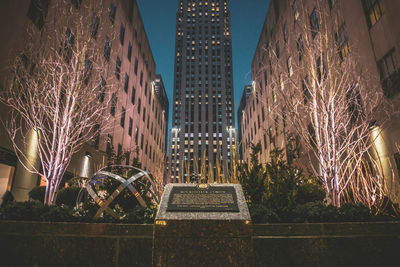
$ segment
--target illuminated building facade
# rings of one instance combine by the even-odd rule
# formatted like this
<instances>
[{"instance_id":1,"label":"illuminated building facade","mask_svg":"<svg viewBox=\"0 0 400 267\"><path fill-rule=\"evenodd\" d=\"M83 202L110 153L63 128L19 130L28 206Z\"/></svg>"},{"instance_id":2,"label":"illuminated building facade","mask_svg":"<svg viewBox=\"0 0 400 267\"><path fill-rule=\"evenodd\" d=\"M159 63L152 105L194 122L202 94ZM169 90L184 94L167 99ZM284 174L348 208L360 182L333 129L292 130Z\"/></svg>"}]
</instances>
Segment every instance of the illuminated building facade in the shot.
<instances>
[{"instance_id":1,"label":"illuminated building facade","mask_svg":"<svg viewBox=\"0 0 400 267\"><path fill-rule=\"evenodd\" d=\"M73 157L66 174L66 179L75 176L89 176L107 161L113 151L118 156L125 155L122 164L131 164L135 158L139 159L142 168L149 171L158 179L164 179L164 168L160 168L164 163L166 151L166 133L168 125L168 101L163 86L159 85L162 80L161 76L156 74L156 66L137 4L135 0L103 0L103 8L108 9L104 12L104 17L96 17L93 9L93 16L92 25L87 25L88 30L99 29L94 37L94 42L100 49L104 64L102 68L106 70L116 87L113 104L110 108L110 113L114 118L112 130L106 133L101 133L100 137L84 147ZM34 34L39 41L48 29L46 19L52 16L52 6L58 4L57 8L62 8L66 9L65 16L57 19L65 21L65 28L58 30L65 31L68 27L68 23L73 23L68 17L71 12L78 16L88 8L90 1L80 0L51 1L47 0L12 0L3 2L0 12L1 22L0 32L3 37L1 44L0 63L1 68L0 81L4 82L9 74L9 67L16 55L23 51L26 38L26 27L34 25ZM7 136L3 128L0 137L0 198L6 190L11 191L16 200L24 200L28 198L27 194L32 188L40 183L40 177L28 173L18 162ZM36 161L34 132L32 134L32 159ZM7 112L1 105L2 116L6 116ZM96 0L95 7L99 6Z\"/></svg>"},{"instance_id":2,"label":"illuminated building facade","mask_svg":"<svg viewBox=\"0 0 400 267\"><path fill-rule=\"evenodd\" d=\"M269 162L271 149L279 148L286 152L289 144L283 116L275 116L274 111L284 109L283 103L276 92L270 78L283 75L284 79L303 81L307 75L308 68L302 61L300 54L303 43L301 38L302 28L305 24L311 29L310 36L318 33L317 29L326 27L335 38L339 46L338 57L345 57L350 53L361 55L358 59L359 65L367 68L370 75L369 90L382 90L387 101L394 107L394 111L386 128L380 128L378 111L377 116L378 123L371 128L374 145L372 149L372 154L374 158L381 166L387 181L386 185L393 199L399 203L400 190L399 192L400 158L398 145L400 141L400 121L398 115L400 99L400 28L393 25L399 25L400 21L398 14L400 10L400 2L387 0L357 0L353 1L335 0L272 0L264 24L254 56L252 64L252 78L254 87L242 112L238 113L238 119L240 127L242 150L242 160L249 161L251 144L261 143L261 151L260 160L264 163ZM278 61L285 63L278 66L280 64L270 64L271 60L265 52L267 46L272 47ZM288 161L293 160L293 155L285 154ZM340 17L339 21L333 21L333 17ZM321 17L321 12L326 15Z\"/></svg>"},{"instance_id":3,"label":"illuminated building facade","mask_svg":"<svg viewBox=\"0 0 400 267\"><path fill-rule=\"evenodd\" d=\"M175 68L172 128L170 135L170 182L189 181L192 173L200 174L205 172L210 180L219 181L228 179L229 167L232 162L232 157L235 150L234 107L232 62L232 46L230 16L227 0L180 0L176 20ZM204 165L207 170L201 170Z\"/></svg>"}]
</instances>

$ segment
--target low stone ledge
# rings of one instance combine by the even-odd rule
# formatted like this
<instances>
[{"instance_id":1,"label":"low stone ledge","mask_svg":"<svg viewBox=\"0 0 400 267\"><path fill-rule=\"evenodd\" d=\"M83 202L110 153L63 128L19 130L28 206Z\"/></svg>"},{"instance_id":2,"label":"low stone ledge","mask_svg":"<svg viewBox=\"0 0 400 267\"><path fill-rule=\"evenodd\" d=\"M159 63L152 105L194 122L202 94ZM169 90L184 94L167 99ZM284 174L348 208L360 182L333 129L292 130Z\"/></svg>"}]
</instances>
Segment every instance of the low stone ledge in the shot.
<instances>
[{"instance_id":1,"label":"low stone ledge","mask_svg":"<svg viewBox=\"0 0 400 267\"><path fill-rule=\"evenodd\" d=\"M0 257L11 266L65 266L73 266L77 264L84 266L151 266L152 260L152 247L153 225L94 223L29 222L19 221L0 221ZM390 266L399 266L398 254L400 250L400 222L381 222L349 223L309 223L287 224L258 224L252 225L253 232L254 266Z\"/></svg>"},{"instance_id":2,"label":"low stone ledge","mask_svg":"<svg viewBox=\"0 0 400 267\"><path fill-rule=\"evenodd\" d=\"M384 236L400 236L400 222L394 221L387 222L348 222L326 223L293 223L271 224L257 224L253 225L253 236L312 236L347 235Z\"/></svg>"}]
</instances>

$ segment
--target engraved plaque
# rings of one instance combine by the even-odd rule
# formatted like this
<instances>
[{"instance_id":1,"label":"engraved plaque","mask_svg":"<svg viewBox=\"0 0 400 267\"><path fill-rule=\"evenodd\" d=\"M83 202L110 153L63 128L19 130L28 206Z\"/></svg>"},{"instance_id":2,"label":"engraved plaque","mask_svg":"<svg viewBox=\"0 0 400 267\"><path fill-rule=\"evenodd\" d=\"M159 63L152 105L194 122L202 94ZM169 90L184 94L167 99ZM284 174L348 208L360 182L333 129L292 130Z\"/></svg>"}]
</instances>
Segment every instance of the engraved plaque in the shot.
<instances>
[{"instance_id":1,"label":"engraved plaque","mask_svg":"<svg viewBox=\"0 0 400 267\"><path fill-rule=\"evenodd\" d=\"M180 212L239 212L235 188L230 186L217 187L200 185L198 186L182 187L179 186L173 187L168 201L167 211Z\"/></svg>"}]
</instances>

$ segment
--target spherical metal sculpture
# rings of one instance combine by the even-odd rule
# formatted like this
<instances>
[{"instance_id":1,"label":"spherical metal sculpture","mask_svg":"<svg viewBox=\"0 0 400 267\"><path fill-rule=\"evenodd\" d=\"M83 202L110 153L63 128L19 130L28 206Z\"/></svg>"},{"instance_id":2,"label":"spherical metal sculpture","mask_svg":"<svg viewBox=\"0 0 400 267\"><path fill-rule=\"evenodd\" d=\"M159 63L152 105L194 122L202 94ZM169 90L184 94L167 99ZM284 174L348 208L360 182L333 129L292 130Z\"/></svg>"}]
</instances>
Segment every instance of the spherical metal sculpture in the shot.
<instances>
[{"instance_id":1,"label":"spherical metal sculpture","mask_svg":"<svg viewBox=\"0 0 400 267\"><path fill-rule=\"evenodd\" d=\"M135 183L136 181L144 185L146 184L139 180L144 180L149 182L145 189L145 194L149 194L155 203L159 205L159 197L157 194L156 186L154 182L151 178L148 172L132 166L122 165L111 165L103 168L96 172L85 185L86 190L90 196L99 206L99 208L94 217L94 219L98 219L104 211L109 214L114 218L118 218L118 216L114 210L110 208L110 204L117 198L117 196L127 188L131 192L132 196L136 198L139 204L143 207L147 207L147 204L141 195L135 187ZM112 179L120 182L120 185L106 198L99 195L96 191L96 186L100 187L104 187L104 181L108 179ZM120 174L116 174L107 170L118 169L120 172L139 171L130 177L125 177Z\"/></svg>"}]
</instances>

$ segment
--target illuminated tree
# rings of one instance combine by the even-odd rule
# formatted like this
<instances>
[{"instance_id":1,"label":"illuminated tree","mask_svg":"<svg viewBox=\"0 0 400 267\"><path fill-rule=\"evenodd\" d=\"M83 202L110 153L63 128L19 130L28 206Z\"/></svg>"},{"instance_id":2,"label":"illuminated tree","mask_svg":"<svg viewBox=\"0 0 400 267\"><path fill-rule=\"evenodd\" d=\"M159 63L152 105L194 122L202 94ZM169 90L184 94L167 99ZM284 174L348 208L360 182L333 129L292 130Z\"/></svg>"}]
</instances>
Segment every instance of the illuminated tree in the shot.
<instances>
[{"instance_id":1,"label":"illuminated tree","mask_svg":"<svg viewBox=\"0 0 400 267\"><path fill-rule=\"evenodd\" d=\"M107 47L96 45L96 39L106 40L110 44L109 37L103 36L104 32L101 26L100 18L106 18L101 1L90 1L72 6L70 1L52 1L48 8L46 22L39 33L35 25L28 30L26 47L16 59L12 69L12 74L8 87L0 99L10 108L9 120L6 128L11 139L15 152L23 166L30 172L44 177L47 181L44 203L49 204L55 203L55 196L63 176L74 154L86 143L96 138L100 131L104 132L108 127L110 105L114 104L111 95L112 82L105 63L108 59L109 51ZM25 137L28 131L33 131L37 138L37 150L40 167L31 162L28 153L29 144Z\"/></svg>"},{"instance_id":2,"label":"illuminated tree","mask_svg":"<svg viewBox=\"0 0 400 267\"><path fill-rule=\"evenodd\" d=\"M269 91L272 99L270 103L272 107L270 117L282 119L282 133L286 138L291 135L300 136L304 154L309 156L308 162L314 162L318 164L310 164L315 175L320 177L327 196L328 202L336 206L340 206L342 200L354 200L370 206L383 197L383 180L381 176L371 172L367 175L363 173L365 162L369 162L367 153L372 146L371 137L371 129L378 120L381 126L385 116L380 111L385 105L382 91L378 86L374 87L373 78L360 62L356 55L356 51L350 51L351 44L347 35L345 24L341 24L341 18L331 14L325 14L322 2L317 1L317 6L311 14L305 13L298 17L296 36L286 37L292 33L284 27L285 45L281 50L278 43L269 44L266 48L265 57L269 62L265 69L269 67L273 69L269 83ZM303 158L303 163L307 161Z\"/></svg>"}]
</instances>

